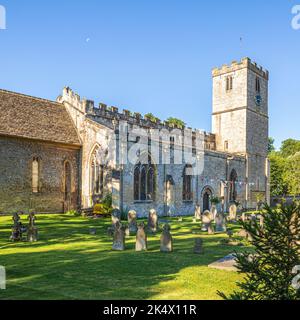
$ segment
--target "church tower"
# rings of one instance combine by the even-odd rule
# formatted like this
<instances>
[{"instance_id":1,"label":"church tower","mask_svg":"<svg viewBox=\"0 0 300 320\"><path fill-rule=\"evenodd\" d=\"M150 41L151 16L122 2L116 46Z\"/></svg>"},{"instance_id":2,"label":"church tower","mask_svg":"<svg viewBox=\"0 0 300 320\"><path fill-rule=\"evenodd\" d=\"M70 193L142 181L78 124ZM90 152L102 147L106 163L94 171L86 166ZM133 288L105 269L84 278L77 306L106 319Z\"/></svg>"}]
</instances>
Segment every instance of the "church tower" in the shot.
<instances>
[{"instance_id":1,"label":"church tower","mask_svg":"<svg viewBox=\"0 0 300 320\"><path fill-rule=\"evenodd\" d=\"M254 207L258 198L264 197L264 200L269 201L268 181L269 175L269 167L267 158L268 140L268 87L269 73L248 58L245 58L240 62L233 61L231 65L224 65L220 68L216 68L212 70L213 82L213 102L212 131L216 136L216 144L217 150L231 154L240 154L245 155L246 159L246 201L248 207Z\"/></svg>"}]
</instances>

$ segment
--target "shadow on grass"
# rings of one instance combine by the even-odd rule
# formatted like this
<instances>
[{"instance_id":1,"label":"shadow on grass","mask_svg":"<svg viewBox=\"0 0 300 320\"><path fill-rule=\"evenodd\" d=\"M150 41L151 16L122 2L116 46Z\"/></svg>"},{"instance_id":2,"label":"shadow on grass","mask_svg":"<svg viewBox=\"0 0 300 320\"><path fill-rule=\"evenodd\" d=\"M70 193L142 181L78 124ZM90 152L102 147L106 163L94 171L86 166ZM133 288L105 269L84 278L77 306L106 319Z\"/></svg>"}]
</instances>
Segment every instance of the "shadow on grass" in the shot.
<instances>
[{"instance_id":1,"label":"shadow on grass","mask_svg":"<svg viewBox=\"0 0 300 320\"><path fill-rule=\"evenodd\" d=\"M37 220L40 233L40 241L34 244L26 243L9 243L3 240L9 237L9 223L0 227L0 264L6 267L8 279L7 290L0 292L0 299L90 299L94 300L125 299L148 299L160 293L159 284L176 279L178 273L183 269L195 266L206 266L210 263L236 250L243 249L220 245L219 241L227 236L223 234L212 236L191 234L191 229L201 230L191 223L179 223L174 220L172 230L174 241L174 253L164 254L159 252L160 240L160 234L148 236L149 251L140 253L135 253L135 237L126 238L126 252L111 252L112 239L106 235L107 228L110 224L110 220L89 220L68 216L41 217ZM205 255L197 255L193 254L194 239L200 236L204 239ZM91 226L96 227L97 235L93 236L88 233Z\"/></svg>"}]
</instances>

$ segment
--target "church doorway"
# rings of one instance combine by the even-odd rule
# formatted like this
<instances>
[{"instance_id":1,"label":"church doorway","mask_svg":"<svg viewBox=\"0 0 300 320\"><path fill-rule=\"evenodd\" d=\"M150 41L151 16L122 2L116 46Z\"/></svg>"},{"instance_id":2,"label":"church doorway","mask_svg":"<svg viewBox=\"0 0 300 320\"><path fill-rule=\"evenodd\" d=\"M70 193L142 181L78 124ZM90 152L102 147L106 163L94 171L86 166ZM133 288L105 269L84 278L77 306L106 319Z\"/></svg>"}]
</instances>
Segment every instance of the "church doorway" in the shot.
<instances>
[{"instance_id":1,"label":"church doorway","mask_svg":"<svg viewBox=\"0 0 300 320\"><path fill-rule=\"evenodd\" d=\"M167 176L166 187L166 213L169 217L170 216L173 214L175 214L175 203L174 190L174 186L175 184L172 176L170 175Z\"/></svg>"},{"instance_id":2,"label":"church doorway","mask_svg":"<svg viewBox=\"0 0 300 320\"><path fill-rule=\"evenodd\" d=\"M210 211L211 207L211 198L213 194L212 190L210 188L206 187L202 193L203 207L203 212L207 210Z\"/></svg>"}]
</instances>

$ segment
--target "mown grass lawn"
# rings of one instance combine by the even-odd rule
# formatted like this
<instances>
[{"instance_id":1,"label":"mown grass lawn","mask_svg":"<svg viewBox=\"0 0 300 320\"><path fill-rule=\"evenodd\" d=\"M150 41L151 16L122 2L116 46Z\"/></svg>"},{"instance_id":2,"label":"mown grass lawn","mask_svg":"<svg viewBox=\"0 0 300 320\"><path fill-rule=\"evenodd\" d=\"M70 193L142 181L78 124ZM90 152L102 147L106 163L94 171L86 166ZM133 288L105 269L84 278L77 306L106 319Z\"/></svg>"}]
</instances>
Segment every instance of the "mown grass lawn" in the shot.
<instances>
[{"instance_id":1,"label":"mown grass lawn","mask_svg":"<svg viewBox=\"0 0 300 320\"><path fill-rule=\"evenodd\" d=\"M112 239L107 236L107 228L110 224L110 219L96 220L90 220L69 215L39 215L37 222L39 230L39 242L32 244L24 242L20 243L12 243L8 240L10 236L12 222L11 217L0 217L0 265L5 266L7 274L7 290L0 290L0 299L49 299L53 300L94 299L110 300L119 299L189 299L204 300L219 299L216 292L220 290L228 294L234 290L236 282L243 277L237 273L218 270L208 268L208 264L233 252L236 248L219 244L220 239L228 237L224 234L211 236L200 233L204 241L205 255L195 255L193 251L194 239L199 236L192 233L192 231L200 232L200 225L192 223L192 218L184 218L182 223L172 219L172 232L174 239L174 253L164 254L159 252L159 234L149 237L149 252L139 253L134 252L135 242L135 236L126 240L127 251L121 252L111 252ZM94 236L89 234L89 227L95 227L98 235ZM26 216L22 216L22 222L27 224ZM237 250L245 250L244 247Z\"/></svg>"}]
</instances>

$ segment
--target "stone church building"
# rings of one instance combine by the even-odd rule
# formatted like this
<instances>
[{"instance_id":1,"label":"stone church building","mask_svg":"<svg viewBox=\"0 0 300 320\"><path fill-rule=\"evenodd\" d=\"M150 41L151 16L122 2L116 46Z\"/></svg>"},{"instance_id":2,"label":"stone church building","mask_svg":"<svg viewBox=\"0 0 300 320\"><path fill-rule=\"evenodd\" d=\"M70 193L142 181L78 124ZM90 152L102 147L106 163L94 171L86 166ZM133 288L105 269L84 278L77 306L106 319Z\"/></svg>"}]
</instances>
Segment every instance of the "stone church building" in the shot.
<instances>
[{"instance_id":1,"label":"stone church building","mask_svg":"<svg viewBox=\"0 0 300 320\"><path fill-rule=\"evenodd\" d=\"M34 210L41 213L59 213L73 210L90 208L108 194L112 194L113 206L125 212L132 209L136 210L139 216L145 216L152 207L161 215L193 215L197 203L203 210L210 209L212 196L221 199L220 207L226 211L233 202L239 203L245 209L255 208L259 199L269 202L269 165L267 157L268 135L268 87L269 73L248 58L239 61L213 69L212 133L203 133L203 170L198 175L191 175L189 170L193 165L186 160L179 164L172 160L172 151L182 148L171 132L183 132L184 128L177 127L124 110L120 113L117 107L110 107L101 103L97 107L92 100L82 99L69 88L64 88L62 95L58 97L56 102L12 92L0 89L0 213ZM120 122L126 122L129 127L138 127L148 132L154 129L164 130L171 133L168 140L157 140L160 153L167 152L171 155L168 163L153 163L149 140L145 143L149 152L137 153L137 163L122 163L109 157L111 149L115 148L115 155L120 158L120 148L114 147L121 138ZM191 153L197 156L197 131L190 129L192 133ZM140 138L126 134L126 149L132 147Z\"/></svg>"}]
</instances>

